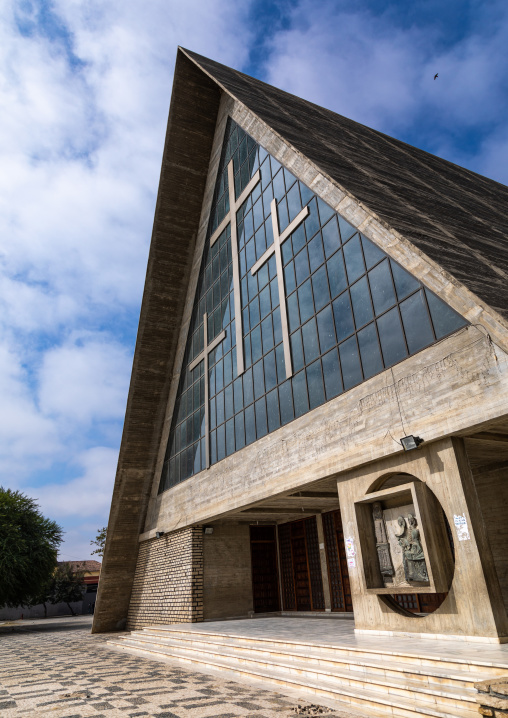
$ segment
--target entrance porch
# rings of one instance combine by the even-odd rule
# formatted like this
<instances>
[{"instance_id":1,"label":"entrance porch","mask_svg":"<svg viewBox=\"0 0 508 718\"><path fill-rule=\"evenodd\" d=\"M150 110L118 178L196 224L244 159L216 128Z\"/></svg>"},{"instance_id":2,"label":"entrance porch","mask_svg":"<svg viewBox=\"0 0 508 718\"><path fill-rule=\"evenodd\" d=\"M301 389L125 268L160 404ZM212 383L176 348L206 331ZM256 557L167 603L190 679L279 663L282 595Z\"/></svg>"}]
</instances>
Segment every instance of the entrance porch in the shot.
<instances>
[{"instance_id":1,"label":"entrance porch","mask_svg":"<svg viewBox=\"0 0 508 718\"><path fill-rule=\"evenodd\" d=\"M354 620L331 618L275 617L150 627L110 641L110 647L154 659L179 663L195 670L216 674L221 677L253 683L335 708L352 708L372 716L392 716L447 718L474 718L478 713L474 683L508 674L508 645L484 644L455 640L419 639L402 636L369 636L354 634Z\"/></svg>"},{"instance_id":2,"label":"entrance porch","mask_svg":"<svg viewBox=\"0 0 508 718\"><path fill-rule=\"evenodd\" d=\"M302 490L289 495L269 499L212 521L205 526L203 538L203 620L240 618L256 614L352 614L353 608L337 488L335 482L331 481L311 490Z\"/></svg>"}]
</instances>

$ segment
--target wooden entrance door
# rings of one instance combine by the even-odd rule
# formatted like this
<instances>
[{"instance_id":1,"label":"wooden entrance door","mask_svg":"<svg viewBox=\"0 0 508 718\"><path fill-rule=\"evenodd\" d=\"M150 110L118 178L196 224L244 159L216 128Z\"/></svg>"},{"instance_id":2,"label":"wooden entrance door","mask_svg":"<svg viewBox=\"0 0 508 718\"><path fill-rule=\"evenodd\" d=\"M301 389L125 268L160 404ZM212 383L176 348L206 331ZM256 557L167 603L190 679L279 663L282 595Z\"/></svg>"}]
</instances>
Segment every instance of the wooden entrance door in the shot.
<instances>
[{"instance_id":1,"label":"wooden entrance door","mask_svg":"<svg viewBox=\"0 0 508 718\"><path fill-rule=\"evenodd\" d=\"M291 524L291 540L293 571L296 600L296 610L301 611L311 611L312 607L309 572L308 564L304 521L299 521Z\"/></svg>"},{"instance_id":2,"label":"wooden entrance door","mask_svg":"<svg viewBox=\"0 0 508 718\"><path fill-rule=\"evenodd\" d=\"M250 526L253 597L254 611L258 613L273 612L280 610L276 537L275 526Z\"/></svg>"},{"instance_id":3,"label":"wooden entrance door","mask_svg":"<svg viewBox=\"0 0 508 718\"><path fill-rule=\"evenodd\" d=\"M319 552L316 518L314 516L306 519L280 525L278 528L281 566L283 609L289 611L324 611L324 599Z\"/></svg>"},{"instance_id":4,"label":"wooden entrance door","mask_svg":"<svg viewBox=\"0 0 508 718\"><path fill-rule=\"evenodd\" d=\"M340 510L322 514L323 526L327 559L332 611L341 612L352 612L353 608L351 596L351 592L344 541L344 537Z\"/></svg>"}]
</instances>

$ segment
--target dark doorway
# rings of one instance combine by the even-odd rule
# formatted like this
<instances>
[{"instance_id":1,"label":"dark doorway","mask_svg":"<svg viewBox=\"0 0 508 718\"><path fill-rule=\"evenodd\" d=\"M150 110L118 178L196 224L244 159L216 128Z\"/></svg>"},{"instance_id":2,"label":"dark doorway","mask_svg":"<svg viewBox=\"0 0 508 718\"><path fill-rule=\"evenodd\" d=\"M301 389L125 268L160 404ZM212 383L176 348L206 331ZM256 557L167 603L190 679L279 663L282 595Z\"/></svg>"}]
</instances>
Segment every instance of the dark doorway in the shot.
<instances>
[{"instance_id":1,"label":"dark doorway","mask_svg":"<svg viewBox=\"0 0 508 718\"><path fill-rule=\"evenodd\" d=\"M313 516L306 519L279 525L278 529L281 566L283 609L289 611L324 611L324 599L316 518Z\"/></svg>"},{"instance_id":2,"label":"dark doorway","mask_svg":"<svg viewBox=\"0 0 508 718\"><path fill-rule=\"evenodd\" d=\"M322 514L329 579L332 611L339 612L353 612L349 577L348 572L343 530L340 510Z\"/></svg>"},{"instance_id":3,"label":"dark doorway","mask_svg":"<svg viewBox=\"0 0 508 718\"><path fill-rule=\"evenodd\" d=\"M429 614L438 609L449 593L440 593L418 594L414 594L394 594L392 597L400 607L413 614Z\"/></svg>"},{"instance_id":4,"label":"dark doorway","mask_svg":"<svg viewBox=\"0 0 508 718\"><path fill-rule=\"evenodd\" d=\"M253 597L254 610L257 613L274 612L280 610L278 577L278 568L275 526L250 526Z\"/></svg>"}]
</instances>

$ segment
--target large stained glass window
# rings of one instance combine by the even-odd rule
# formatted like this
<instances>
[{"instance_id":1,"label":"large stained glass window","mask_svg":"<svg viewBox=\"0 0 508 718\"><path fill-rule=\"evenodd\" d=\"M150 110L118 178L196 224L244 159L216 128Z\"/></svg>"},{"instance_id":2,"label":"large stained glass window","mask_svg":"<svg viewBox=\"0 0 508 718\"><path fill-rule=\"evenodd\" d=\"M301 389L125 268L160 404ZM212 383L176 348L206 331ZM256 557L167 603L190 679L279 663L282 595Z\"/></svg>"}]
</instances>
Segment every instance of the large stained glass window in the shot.
<instances>
[{"instance_id":1,"label":"large stained glass window","mask_svg":"<svg viewBox=\"0 0 508 718\"><path fill-rule=\"evenodd\" d=\"M329 400L466 325L465 320L347 222L230 120L227 127L178 392L159 490L164 491Z\"/></svg>"}]
</instances>

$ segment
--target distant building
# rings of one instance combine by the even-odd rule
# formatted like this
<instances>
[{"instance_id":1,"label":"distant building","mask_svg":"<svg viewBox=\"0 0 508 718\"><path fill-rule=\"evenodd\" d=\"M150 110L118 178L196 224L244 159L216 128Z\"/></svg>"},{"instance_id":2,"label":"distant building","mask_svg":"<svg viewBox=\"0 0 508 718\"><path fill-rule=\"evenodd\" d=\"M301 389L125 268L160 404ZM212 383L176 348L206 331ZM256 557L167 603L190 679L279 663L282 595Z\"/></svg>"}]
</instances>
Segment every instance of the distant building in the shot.
<instances>
[{"instance_id":1,"label":"distant building","mask_svg":"<svg viewBox=\"0 0 508 718\"><path fill-rule=\"evenodd\" d=\"M75 572L83 572L84 576L85 589L80 613L86 614L92 613L95 605L101 569L101 562L94 560L88 560L84 561L77 561L59 562L59 564L64 563L70 563Z\"/></svg>"},{"instance_id":2,"label":"distant building","mask_svg":"<svg viewBox=\"0 0 508 718\"><path fill-rule=\"evenodd\" d=\"M382 635L393 646L393 636L454 637L494 643L508 641L508 533L505 528L508 496L508 189L504 186L193 53L179 49L177 60L148 268L93 631L269 614L354 614L356 635Z\"/></svg>"}]
</instances>

